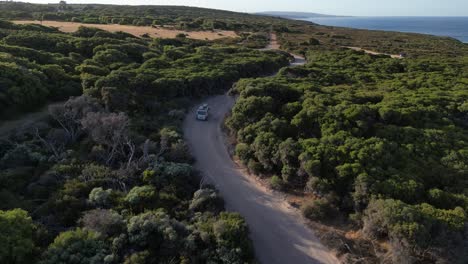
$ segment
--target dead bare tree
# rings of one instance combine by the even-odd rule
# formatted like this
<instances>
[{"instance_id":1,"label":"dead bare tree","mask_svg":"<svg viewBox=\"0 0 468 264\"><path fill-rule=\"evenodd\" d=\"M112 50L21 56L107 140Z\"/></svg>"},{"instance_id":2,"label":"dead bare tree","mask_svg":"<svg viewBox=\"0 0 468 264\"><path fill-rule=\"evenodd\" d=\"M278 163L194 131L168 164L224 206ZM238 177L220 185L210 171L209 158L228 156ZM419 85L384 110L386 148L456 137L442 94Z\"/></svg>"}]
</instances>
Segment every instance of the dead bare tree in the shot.
<instances>
[{"instance_id":1,"label":"dead bare tree","mask_svg":"<svg viewBox=\"0 0 468 264\"><path fill-rule=\"evenodd\" d=\"M60 129L51 129L45 138L41 136L38 128L36 126L35 131L35 137L43 144L45 148L52 152L55 158L59 159L64 151L66 146L69 141L69 139L68 135L64 130Z\"/></svg>"},{"instance_id":2,"label":"dead bare tree","mask_svg":"<svg viewBox=\"0 0 468 264\"><path fill-rule=\"evenodd\" d=\"M132 164L135 153L135 146L131 140L127 138L127 142L125 143L127 146L129 151L127 165L126 165L128 169Z\"/></svg>"},{"instance_id":3,"label":"dead bare tree","mask_svg":"<svg viewBox=\"0 0 468 264\"><path fill-rule=\"evenodd\" d=\"M126 149L129 145L128 129L130 122L127 115L123 113L91 112L90 112L81 120L81 124L95 142L106 147L107 153L106 164L110 165L119 157L126 157ZM132 145L133 152L136 148Z\"/></svg>"},{"instance_id":4,"label":"dead bare tree","mask_svg":"<svg viewBox=\"0 0 468 264\"><path fill-rule=\"evenodd\" d=\"M200 181L199 186L199 190L203 189L203 188L205 185L206 184L209 182L209 176L208 176L205 174L204 173Z\"/></svg>"},{"instance_id":5,"label":"dead bare tree","mask_svg":"<svg viewBox=\"0 0 468 264\"><path fill-rule=\"evenodd\" d=\"M124 192L127 192L128 190L127 186L134 186L138 180L138 173L140 170L138 162L134 161L126 163L121 163L121 165L119 169L115 172L115 177L112 178L113 183Z\"/></svg>"},{"instance_id":6,"label":"dead bare tree","mask_svg":"<svg viewBox=\"0 0 468 264\"><path fill-rule=\"evenodd\" d=\"M148 139L146 139L145 143L143 145L142 149L143 153L142 157L142 161L147 162L149 159L149 146L150 140Z\"/></svg>"},{"instance_id":7,"label":"dead bare tree","mask_svg":"<svg viewBox=\"0 0 468 264\"><path fill-rule=\"evenodd\" d=\"M157 154L157 158L158 158L164 154L170 147L171 141L171 137L173 137L173 135L169 132L162 132L160 138L160 146L159 151Z\"/></svg>"},{"instance_id":8,"label":"dead bare tree","mask_svg":"<svg viewBox=\"0 0 468 264\"><path fill-rule=\"evenodd\" d=\"M61 127L65 130L69 137L71 142L75 142L82 133L81 121L88 113L102 111L102 107L101 107L96 99L82 95L84 96L75 97L70 99L62 105L57 105L49 107L49 112L52 118L59 123Z\"/></svg>"}]
</instances>

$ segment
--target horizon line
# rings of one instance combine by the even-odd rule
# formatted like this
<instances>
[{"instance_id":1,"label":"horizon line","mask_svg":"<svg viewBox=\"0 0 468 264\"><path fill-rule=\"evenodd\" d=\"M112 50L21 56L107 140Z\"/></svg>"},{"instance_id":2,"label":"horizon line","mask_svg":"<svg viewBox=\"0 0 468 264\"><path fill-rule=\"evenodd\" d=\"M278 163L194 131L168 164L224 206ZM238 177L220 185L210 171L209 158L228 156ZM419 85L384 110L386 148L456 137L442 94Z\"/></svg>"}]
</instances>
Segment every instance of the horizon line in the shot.
<instances>
[{"instance_id":1,"label":"horizon line","mask_svg":"<svg viewBox=\"0 0 468 264\"><path fill-rule=\"evenodd\" d=\"M270 12L280 12L303 13L309 13L313 14L326 16L331 17L454 17L458 17L463 18L468 17L468 14L464 15L355 15L333 14L310 11L285 10L279 11L278 10L274 11L240 11L225 9L209 7L186 5L179 5L175 4L171 5L145 4L119 4L99 3L95 2L85 3L76 3L64 1L71 5L92 5L115 6L154 6L169 7L174 6L195 8L216 10L230 12L258 15L262 14L272 16L285 18L276 14L267 14ZM0 3L23 3L27 4L48 5L57 5L60 3L35 3L24 1L18 1L0 0ZM309 17L302 17L305 18L311 18Z\"/></svg>"}]
</instances>

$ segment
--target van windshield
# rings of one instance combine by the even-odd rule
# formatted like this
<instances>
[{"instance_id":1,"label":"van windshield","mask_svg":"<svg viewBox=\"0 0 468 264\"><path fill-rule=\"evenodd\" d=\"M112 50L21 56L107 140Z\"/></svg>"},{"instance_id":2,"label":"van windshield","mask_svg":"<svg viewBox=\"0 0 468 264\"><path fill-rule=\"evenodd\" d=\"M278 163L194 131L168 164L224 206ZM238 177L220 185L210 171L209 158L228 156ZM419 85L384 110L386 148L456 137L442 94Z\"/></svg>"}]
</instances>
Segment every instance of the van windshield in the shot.
<instances>
[{"instance_id":1,"label":"van windshield","mask_svg":"<svg viewBox=\"0 0 468 264\"><path fill-rule=\"evenodd\" d=\"M207 113L207 111L205 110L198 110L197 114L200 115L206 115Z\"/></svg>"}]
</instances>

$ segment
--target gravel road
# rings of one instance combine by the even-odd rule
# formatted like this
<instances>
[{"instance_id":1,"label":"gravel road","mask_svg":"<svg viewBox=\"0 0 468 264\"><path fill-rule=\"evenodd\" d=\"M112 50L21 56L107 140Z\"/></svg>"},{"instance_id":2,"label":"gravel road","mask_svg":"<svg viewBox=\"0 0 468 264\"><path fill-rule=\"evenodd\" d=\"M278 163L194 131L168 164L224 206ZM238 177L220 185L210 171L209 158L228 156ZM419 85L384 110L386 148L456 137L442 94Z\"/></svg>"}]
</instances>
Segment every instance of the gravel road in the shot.
<instances>
[{"instance_id":1,"label":"gravel road","mask_svg":"<svg viewBox=\"0 0 468 264\"><path fill-rule=\"evenodd\" d=\"M226 206L229 211L239 212L246 220L249 226L257 259L263 264L301 264L324 263L339 263L335 256L324 246L320 242L311 230L306 226L297 210L290 207L278 194L266 189L259 184L233 162L228 152L221 127L224 117L231 109L235 101L233 97L226 95L220 95L207 98L206 103L210 104L211 114L208 121L199 121L195 120L196 107L189 112L184 124L184 134L193 154L197 161L196 166L220 192L226 201ZM304 63L304 61L296 60L296 65Z\"/></svg>"}]
</instances>

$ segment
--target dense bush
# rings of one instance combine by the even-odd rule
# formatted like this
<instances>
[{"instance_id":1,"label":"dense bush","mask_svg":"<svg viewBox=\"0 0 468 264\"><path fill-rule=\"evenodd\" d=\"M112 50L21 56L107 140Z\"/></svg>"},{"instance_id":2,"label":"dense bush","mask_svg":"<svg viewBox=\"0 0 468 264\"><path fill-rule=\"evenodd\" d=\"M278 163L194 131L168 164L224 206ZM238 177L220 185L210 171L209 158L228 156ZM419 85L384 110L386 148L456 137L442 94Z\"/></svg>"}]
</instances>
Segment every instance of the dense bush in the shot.
<instances>
[{"instance_id":1,"label":"dense bush","mask_svg":"<svg viewBox=\"0 0 468 264\"><path fill-rule=\"evenodd\" d=\"M0 231L2 235L2 239L0 241L0 261L3 263L11 263L15 264L30 263L35 260L34 254L36 250L33 239L36 228L31 218L26 211L19 209L15 209L10 211L0 211Z\"/></svg>"},{"instance_id":2,"label":"dense bush","mask_svg":"<svg viewBox=\"0 0 468 264\"><path fill-rule=\"evenodd\" d=\"M27 27L2 22L0 46L0 114L32 110L50 101L64 100L72 95L86 94L70 98L67 102L49 107L49 117L42 122L19 128L17 133L0 142L0 197L2 201L0 219L4 245L0 251L0 263L132 263L136 261L168 263L176 259L184 263L252 263L253 256L246 223L237 215L223 213L224 205L222 198L214 189L199 189L198 175L191 165L193 160L179 131L191 98L205 96L224 91L239 78L268 74L289 63L285 54L262 52L245 48L183 38L168 40L139 39L122 33L113 33L82 27L72 35L41 27ZM92 18L82 20L90 23Z\"/></svg>"},{"instance_id":3,"label":"dense bush","mask_svg":"<svg viewBox=\"0 0 468 264\"><path fill-rule=\"evenodd\" d=\"M0 42L0 56L2 60L0 69L3 73L0 86L5 88L0 90L0 114L15 111L29 111L49 101L62 100L72 95L80 95L82 86L84 92L97 97L101 95L108 110L113 111L141 110L151 101L155 99L171 100L180 97L201 96L220 91L241 77L251 77L269 73L287 64L287 58L279 53L271 54L235 47L216 46L211 43L180 38L173 40L165 40L137 39L123 33L111 33L98 29L83 27L73 34L60 33L55 31L45 32L43 27L23 29L24 26L2 23L6 35Z\"/></svg>"},{"instance_id":4,"label":"dense bush","mask_svg":"<svg viewBox=\"0 0 468 264\"><path fill-rule=\"evenodd\" d=\"M140 26L163 25L171 25L177 28L185 30L243 30L248 31L269 30L271 22L281 21L280 19L263 16L253 16L249 14L245 14L219 10L215 10L200 8L177 6L128 6L106 5L95 5L67 4L65 9L59 4L50 4L47 6L24 3L1 3L2 12L0 15L0 19L26 19L66 21L100 24L115 24Z\"/></svg>"},{"instance_id":5,"label":"dense bush","mask_svg":"<svg viewBox=\"0 0 468 264\"><path fill-rule=\"evenodd\" d=\"M318 221L322 221L329 220L337 214L337 210L335 206L327 199L325 198L320 198L322 199L312 200L304 203L301 207L302 214L307 218L311 220Z\"/></svg>"},{"instance_id":6,"label":"dense bush","mask_svg":"<svg viewBox=\"0 0 468 264\"><path fill-rule=\"evenodd\" d=\"M312 63L304 67L282 69L278 77L240 80L233 90L241 94L226 125L237 135L236 153L251 172L271 177L272 187L284 190L304 190L319 198L303 206L304 214L311 219L331 219L339 212L353 215L370 238L389 239L392 246L392 259L396 264L405 261L435 262L441 259L466 261L466 216L468 201L466 190L467 160L467 89L466 46L454 40L403 33L389 33L326 27L304 22L229 12L185 7L141 7L94 5L42 5L2 2L0 18L70 21L88 23L110 23L130 25L170 25L185 30L236 30L241 37L210 42L191 40L181 35L175 39L154 39L84 27L72 34L39 25L19 25L0 20L0 115L11 117L10 113L32 110L51 101L65 100L70 96L78 96L50 109L50 116L43 123L26 126L0 142L0 210L1 247L0 262L11 263L188 263L253 263L253 254L246 223L239 215L223 212L223 201L215 190L200 188L193 162L180 131L184 113L193 98L223 92L240 78L265 76L288 64L290 56L281 52L262 52L242 47L262 48L267 44L271 28L276 32L282 48L306 55ZM406 52L417 59L393 60L384 55L376 56L340 50L340 46L355 46L391 53Z\"/></svg>"},{"instance_id":7,"label":"dense bush","mask_svg":"<svg viewBox=\"0 0 468 264\"><path fill-rule=\"evenodd\" d=\"M464 107L468 99L466 58L423 59L397 60L381 56L373 56L351 51L311 52L308 56L312 62L304 67L282 69L277 78L243 80L235 85L234 91L240 95L226 124L237 138L236 154L251 171L264 175L281 175L282 183L291 188L306 191L320 197L303 205L304 216L315 220L329 218L335 205L345 214L364 215L363 224L367 234L379 238L389 238L398 246L407 243L416 247L410 254L430 261L417 253L428 250L442 258L444 248L454 248L446 258L464 246L466 239L467 208L466 178L467 172L468 134ZM336 202L330 203L326 198L331 194L339 196ZM271 181L276 188L279 184L279 176L272 176Z\"/></svg>"}]
</instances>

